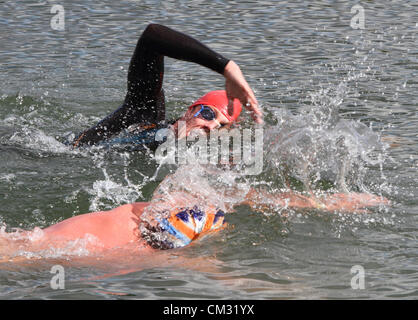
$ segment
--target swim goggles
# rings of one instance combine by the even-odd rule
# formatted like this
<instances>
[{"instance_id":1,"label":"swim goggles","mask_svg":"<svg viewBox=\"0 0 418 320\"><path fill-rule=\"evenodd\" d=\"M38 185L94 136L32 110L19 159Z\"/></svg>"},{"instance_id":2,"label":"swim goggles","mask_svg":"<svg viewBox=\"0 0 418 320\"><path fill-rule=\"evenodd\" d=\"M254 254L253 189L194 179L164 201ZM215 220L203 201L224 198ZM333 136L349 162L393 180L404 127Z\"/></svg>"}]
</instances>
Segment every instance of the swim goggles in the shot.
<instances>
[{"instance_id":1,"label":"swim goggles","mask_svg":"<svg viewBox=\"0 0 418 320\"><path fill-rule=\"evenodd\" d=\"M212 108L210 106L204 105L202 103L200 110L195 113L194 116L195 117L196 117L200 114L201 115L203 119L210 121L214 120L216 117L216 115Z\"/></svg>"}]
</instances>

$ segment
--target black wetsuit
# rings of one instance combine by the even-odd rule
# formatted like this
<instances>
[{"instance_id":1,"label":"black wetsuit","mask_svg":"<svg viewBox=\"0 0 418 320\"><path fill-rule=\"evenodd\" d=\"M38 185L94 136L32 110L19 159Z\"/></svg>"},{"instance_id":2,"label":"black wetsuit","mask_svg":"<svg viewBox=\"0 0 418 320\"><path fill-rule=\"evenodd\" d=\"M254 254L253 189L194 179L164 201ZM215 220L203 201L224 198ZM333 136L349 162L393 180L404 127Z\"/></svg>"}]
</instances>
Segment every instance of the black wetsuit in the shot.
<instances>
[{"instance_id":1,"label":"black wetsuit","mask_svg":"<svg viewBox=\"0 0 418 320\"><path fill-rule=\"evenodd\" d=\"M196 63L223 74L225 66L230 61L189 36L158 24L149 24L139 39L130 62L128 73L127 92L124 102L118 109L94 126L81 133L73 142L73 146L91 145L107 139L134 124L139 124L145 128L154 127L165 122L165 100L162 86L164 70L164 56Z\"/></svg>"}]
</instances>

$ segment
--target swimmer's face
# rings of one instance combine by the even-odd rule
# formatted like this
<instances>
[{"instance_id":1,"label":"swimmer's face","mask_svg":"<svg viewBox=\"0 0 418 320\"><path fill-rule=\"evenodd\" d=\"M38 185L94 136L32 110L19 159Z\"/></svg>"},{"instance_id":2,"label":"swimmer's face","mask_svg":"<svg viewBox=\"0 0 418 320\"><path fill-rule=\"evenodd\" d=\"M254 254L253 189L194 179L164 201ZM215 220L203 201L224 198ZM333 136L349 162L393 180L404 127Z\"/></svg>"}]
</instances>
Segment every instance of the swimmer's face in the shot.
<instances>
[{"instance_id":1,"label":"swimmer's face","mask_svg":"<svg viewBox=\"0 0 418 320\"><path fill-rule=\"evenodd\" d=\"M189 135L192 131L203 134L207 134L211 131L223 127L229 126L232 122L227 119L220 111L213 107L206 105L203 111L201 104L194 107L189 109L174 125L176 131L179 139L181 139ZM214 116L213 120L209 120L205 119L203 112L213 112ZM181 120L186 125L178 125Z\"/></svg>"}]
</instances>

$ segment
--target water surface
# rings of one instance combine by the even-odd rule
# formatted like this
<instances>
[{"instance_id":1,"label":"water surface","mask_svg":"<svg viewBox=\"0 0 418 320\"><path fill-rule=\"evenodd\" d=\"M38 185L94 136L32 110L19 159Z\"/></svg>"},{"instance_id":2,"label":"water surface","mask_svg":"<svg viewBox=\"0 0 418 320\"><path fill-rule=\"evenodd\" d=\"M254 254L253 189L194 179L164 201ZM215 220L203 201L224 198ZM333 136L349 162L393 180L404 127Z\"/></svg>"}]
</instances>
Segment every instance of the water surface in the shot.
<instances>
[{"instance_id":1,"label":"water surface","mask_svg":"<svg viewBox=\"0 0 418 320\"><path fill-rule=\"evenodd\" d=\"M103 259L103 265L86 266L81 263L86 253L74 251L52 256L19 267L5 264L0 271L0 295L2 299L38 298L81 299L192 299L218 298L225 299L354 299L416 299L418 286L417 239L418 100L417 95L418 52L417 29L418 4L414 1L362 3L365 10L365 30L350 27L354 2L344 1L174 1L124 1L114 2L56 1L65 8L65 31L53 30L50 25L52 2L30 1L7 2L0 5L0 160L0 221L7 229L45 227L69 217L94 210L103 210L134 201L147 201L167 171L163 170L154 178L158 165L143 153L99 150L73 151L64 144L66 134L75 134L98 121L117 107L125 96L127 68L138 37L150 22L160 23L189 34L238 63L252 86L265 114L267 139L277 134L286 137L292 129L318 128L320 134L307 133L307 140L293 141L292 145L277 144L265 154L265 171L252 182L273 186L282 184L279 163L290 162L296 189L300 187L302 157L315 154L317 167L311 166L311 174L319 172L332 181L339 156L320 152L327 141L332 145L338 138L330 132L343 123L353 171L347 175L348 188L355 191L366 190L389 198L393 204L390 208L377 208L367 215L352 215L317 212L290 212L286 219L278 212L257 213L244 206L228 216L229 228L205 242L170 253L171 260L178 255L191 261L200 257L208 260L199 268L170 265L142 265L136 257L117 265ZM165 85L168 117L178 116L192 101L209 90L222 89L223 78L200 66L167 58L165 62ZM52 290L50 268L56 264L66 265L66 290ZM365 269L365 290L352 290L350 269L359 264Z\"/></svg>"}]
</instances>

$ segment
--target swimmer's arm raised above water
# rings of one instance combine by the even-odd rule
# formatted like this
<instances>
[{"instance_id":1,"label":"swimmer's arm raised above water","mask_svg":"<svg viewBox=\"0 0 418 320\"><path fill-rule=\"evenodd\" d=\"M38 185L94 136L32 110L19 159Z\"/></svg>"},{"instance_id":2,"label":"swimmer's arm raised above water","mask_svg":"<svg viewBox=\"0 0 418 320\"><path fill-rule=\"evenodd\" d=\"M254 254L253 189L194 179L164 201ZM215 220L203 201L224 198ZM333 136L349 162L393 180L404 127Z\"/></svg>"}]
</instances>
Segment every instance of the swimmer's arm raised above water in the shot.
<instances>
[{"instance_id":1,"label":"swimmer's arm raised above water","mask_svg":"<svg viewBox=\"0 0 418 320\"><path fill-rule=\"evenodd\" d=\"M252 90L245 79L240 68L234 61L227 59L209 48L194 38L161 25L155 24L150 24L146 29L142 37L147 46L161 55L181 60L197 63L223 75L225 78L225 87L232 109L232 103L234 98L239 99L243 105L252 112L254 120L260 124L262 121L262 113L258 107L258 103Z\"/></svg>"}]
</instances>

